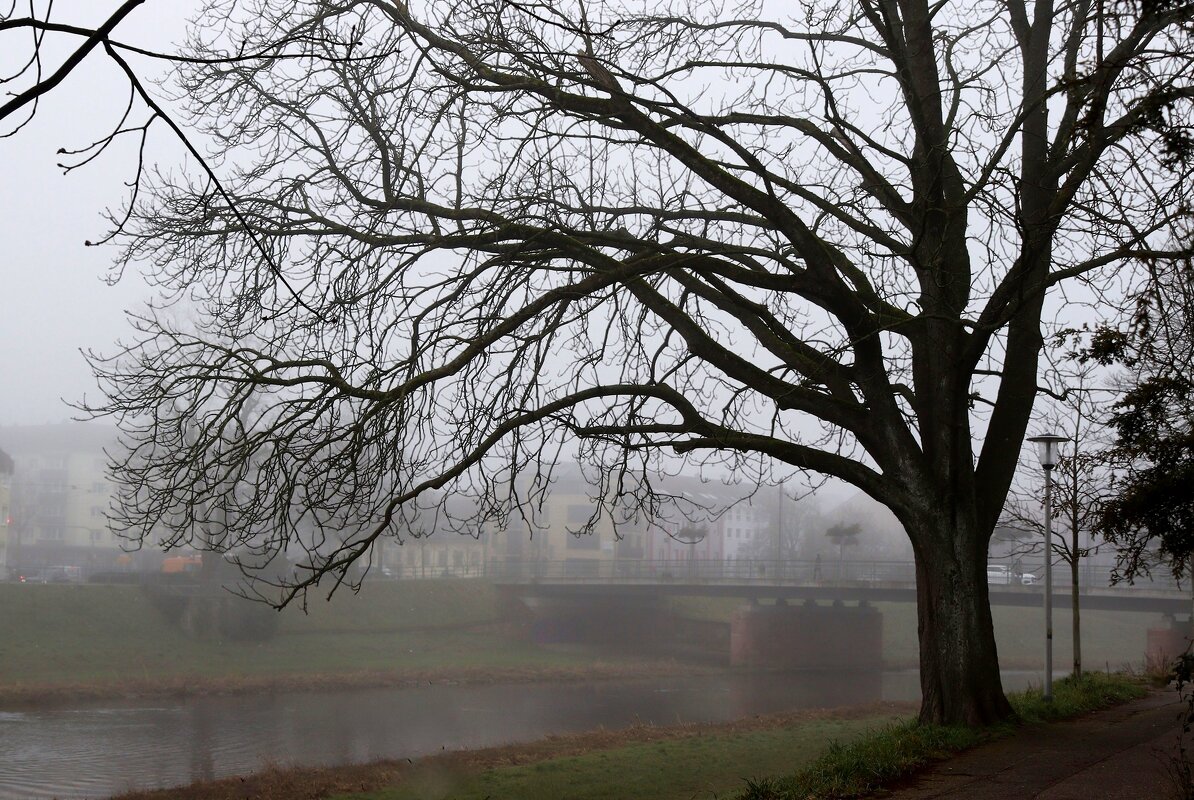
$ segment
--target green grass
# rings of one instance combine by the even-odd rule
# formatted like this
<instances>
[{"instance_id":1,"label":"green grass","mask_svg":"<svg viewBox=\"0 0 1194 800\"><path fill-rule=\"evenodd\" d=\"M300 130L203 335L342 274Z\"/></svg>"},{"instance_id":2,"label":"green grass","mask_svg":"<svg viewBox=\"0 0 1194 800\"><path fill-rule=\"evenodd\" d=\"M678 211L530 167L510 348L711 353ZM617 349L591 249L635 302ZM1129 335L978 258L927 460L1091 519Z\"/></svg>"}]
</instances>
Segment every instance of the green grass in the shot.
<instances>
[{"instance_id":1,"label":"green grass","mask_svg":"<svg viewBox=\"0 0 1194 800\"><path fill-rule=\"evenodd\" d=\"M583 755L557 758L532 764L487 770L479 773L454 775L422 769L400 787L364 794L344 795L355 800L421 800L434 797L455 800L513 799L524 800L606 800L610 798L633 797L663 800L727 797L739 791L748 775L785 770L815 758L828 738L851 740L891 717L876 717L867 719L808 721L785 728L730 734L710 734L652 742L639 742Z\"/></svg>"},{"instance_id":2,"label":"green grass","mask_svg":"<svg viewBox=\"0 0 1194 800\"><path fill-rule=\"evenodd\" d=\"M1008 723L984 729L918 724L913 720L890 725L852 742L835 741L815 762L789 776L752 781L739 800L800 800L850 798L868 794L917 769L992 738L1007 735L1014 731L1015 723ZM1022 724L1037 724L1071 717L1142 696L1148 691L1139 681L1120 675L1089 673L1081 679L1065 679L1054 684L1054 701L1046 703L1037 689L1011 694L1009 698Z\"/></svg>"},{"instance_id":3,"label":"green grass","mask_svg":"<svg viewBox=\"0 0 1194 800\"><path fill-rule=\"evenodd\" d=\"M0 584L0 687L84 684L100 682L175 680L197 675L207 679L372 671L410 671L476 667L571 666L580 662L579 655L545 650L490 631L465 631L456 628L495 620L499 606L495 590L477 581L389 582L366 588L359 596L346 593L331 602L312 601L308 617L296 609L285 609L279 635L262 643L193 640L167 621L138 587L126 586ZM445 631L425 629L445 625Z\"/></svg>"},{"instance_id":4,"label":"green grass","mask_svg":"<svg viewBox=\"0 0 1194 800\"><path fill-rule=\"evenodd\" d=\"M453 775L424 765L399 786L374 792L339 796L341 800L418 800L429 798L472 800L517 798L525 800L623 798L678 800L733 797L739 800L807 800L857 797L874 791L919 768L990 739L1014 732L1016 722L985 729L924 725L910 721L878 716L851 720L803 720L778 729L706 735L652 742L639 742L577 756L555 758L530 764ZM1010 696L1021 724L1038 724L1084 713L1144 695L1146 690L1138 681L1124 676L1094 673L1078 681L1067 679L1055 683L1053 703L1045 703L1037 689Z\"/></svg>"}]
</instances>

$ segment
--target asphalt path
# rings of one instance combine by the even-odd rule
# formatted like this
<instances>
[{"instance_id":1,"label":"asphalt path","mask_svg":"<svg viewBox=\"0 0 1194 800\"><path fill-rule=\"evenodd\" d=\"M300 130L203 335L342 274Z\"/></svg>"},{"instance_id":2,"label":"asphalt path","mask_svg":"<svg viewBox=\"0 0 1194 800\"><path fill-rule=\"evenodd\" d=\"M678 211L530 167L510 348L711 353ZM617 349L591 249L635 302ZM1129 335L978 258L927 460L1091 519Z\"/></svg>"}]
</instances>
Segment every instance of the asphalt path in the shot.
<instances>
[{"instance_id":1,"label":"asphalt path","mask_svg":"<svg viewBox=\"0 0 1194 800\"><path fill-rule=\"evenodd\" d=\"M1013 736L983 745L923 771L885 797L891 800L928 800L932 798L953 798L971 800L1137 800L1178 798L1170 772L1178 742L1180 704L1172 687L1131 702L1065 722L1026 727ZM1194 733L1190 745L1194 750Z\"/></svg>"}]
</instances>

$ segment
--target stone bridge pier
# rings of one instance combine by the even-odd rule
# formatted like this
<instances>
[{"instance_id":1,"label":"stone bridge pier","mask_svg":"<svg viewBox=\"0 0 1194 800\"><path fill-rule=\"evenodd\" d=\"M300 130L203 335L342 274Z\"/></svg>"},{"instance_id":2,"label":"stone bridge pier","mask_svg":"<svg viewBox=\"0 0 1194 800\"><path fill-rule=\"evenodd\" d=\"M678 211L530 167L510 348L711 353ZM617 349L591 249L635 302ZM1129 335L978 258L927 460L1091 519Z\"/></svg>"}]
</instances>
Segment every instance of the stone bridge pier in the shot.
<instances>
[{"instance_id":1,"label":"stone bridge pier","mask_svg":"<svg viewBox=\"0 0 1194 800\"><path fill-rule=\"evenodd\" d=\"M732 666L799 669L866 668L877 669L882 666L882 614L864 600L849 606L839 600L825 605L809 599L799 604L790 604L781 598L770 605L752 603L736 611L731 623L730 640L730 662Z\"/></svg>"}]
</instances>

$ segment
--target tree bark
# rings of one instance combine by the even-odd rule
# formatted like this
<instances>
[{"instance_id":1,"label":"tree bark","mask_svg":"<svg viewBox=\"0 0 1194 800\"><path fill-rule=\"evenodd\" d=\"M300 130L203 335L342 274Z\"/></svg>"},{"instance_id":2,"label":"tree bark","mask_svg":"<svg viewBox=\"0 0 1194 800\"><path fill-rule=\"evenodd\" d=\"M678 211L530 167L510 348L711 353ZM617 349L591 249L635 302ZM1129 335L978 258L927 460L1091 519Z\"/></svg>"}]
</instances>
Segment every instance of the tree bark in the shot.
<instances>
[{"instance_id":1,"label":"tree bark","mask_svg":"<svg viewBox=\"0 0 1194 800\"><path fill-rule=\"evenodd\" d=\"M1071 588L1072 614L1073 675L1076 678L1080 678L1082 674L1081 639L1080 632L1080 600L1079 579L1078 536L1077 529L1073 528L1073 546L1070 562L1072 583Z\"/></svg>"},{"instance_id":2,"label":"tree bark","mask_svg":"<svg viewBox=\"0 0 1194 800\"><path fill-rule=\"evenodd\" d=\"M935 546L916 548L918 611L918 629L922 702L919 719L922 723L988 725L1008 718L1013 712L1002 689L986 580L986 547L968 547L969 543L986 540L975 531L934 531Z\"/></svg>"}]
</instances>

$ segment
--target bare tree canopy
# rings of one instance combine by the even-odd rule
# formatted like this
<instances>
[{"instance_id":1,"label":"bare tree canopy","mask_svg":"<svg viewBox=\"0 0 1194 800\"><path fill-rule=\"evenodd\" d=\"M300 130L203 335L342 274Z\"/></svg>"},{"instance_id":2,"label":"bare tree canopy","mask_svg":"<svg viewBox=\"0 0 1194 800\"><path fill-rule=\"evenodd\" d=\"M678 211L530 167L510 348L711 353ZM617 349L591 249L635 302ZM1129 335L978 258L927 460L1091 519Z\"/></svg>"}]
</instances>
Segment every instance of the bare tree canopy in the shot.
<instances>
[{"instance_id":1,"label":"bare tree canopy","mask_svg":"<svg viewBox=\"0 0 1194 800\"><path fill-rule=\"evenodd\" d=\"M844 479L890 507L910 534L917 561L924 720L984 723L1010 714L1000 683L985 578L987 544L1009 488L1036 393L1045 293L1065 280L1094 290L1133 261L1163 262L1186 254L1172 230L1190 206L1189 143L1192 4L876 1L807 4L791 15L776 3L649 5L518 2L218 2L211 2L176 76L191 113L183 122L208 140L223 183L156 173L123 226L124 261L149 268L169 298L187 298L198 314L165 305L137 318L139 334L122 353L92 359L110 397L91 411L118 417L129 449L113 466L126 487L116 517L133 534L243 548L259 559L304 552L287 592L297 592L365 555L377 536L407 537L445 496L475 495L465 514L438 509L465 532L530 513L547 480L539 465L563 456L597 468L598 497L629 496L652 513L651 473L676 455L741 471L764 461ZM294 57L241 59L283 39Z\"/></svg>"}]
</instances>

